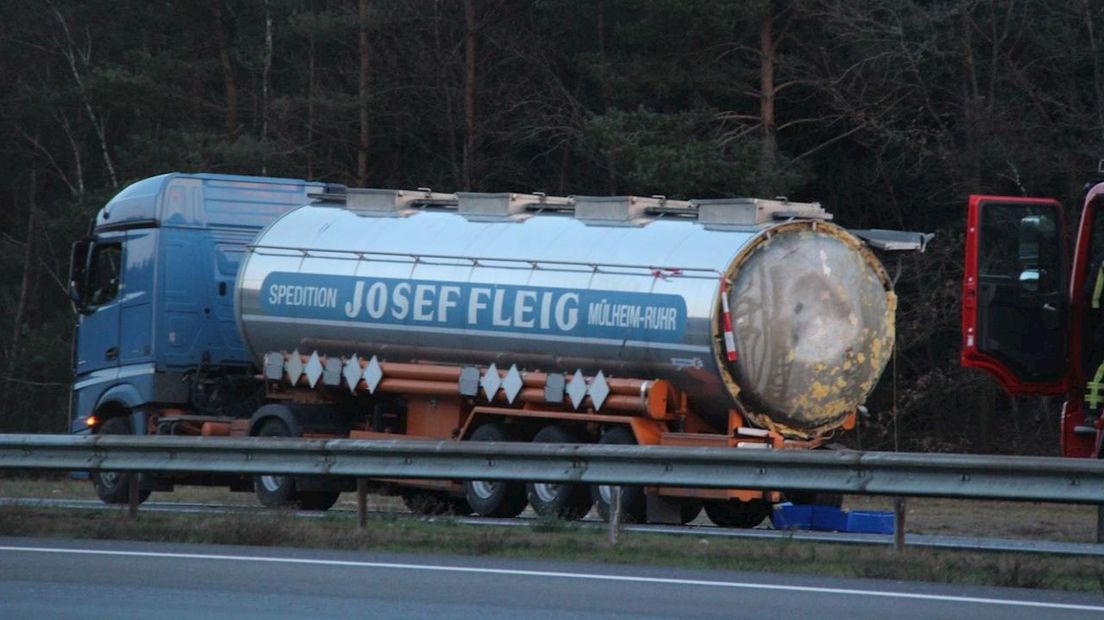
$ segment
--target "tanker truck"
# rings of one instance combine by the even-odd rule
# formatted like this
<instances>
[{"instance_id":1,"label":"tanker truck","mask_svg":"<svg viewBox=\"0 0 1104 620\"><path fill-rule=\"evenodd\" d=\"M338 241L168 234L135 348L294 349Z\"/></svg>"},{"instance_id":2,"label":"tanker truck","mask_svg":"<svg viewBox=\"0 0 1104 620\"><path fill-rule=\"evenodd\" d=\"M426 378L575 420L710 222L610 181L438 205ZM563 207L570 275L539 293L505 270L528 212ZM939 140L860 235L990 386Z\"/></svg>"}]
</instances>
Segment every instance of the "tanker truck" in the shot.
<instances>
[{"instance_id":1,"label":"tanker truck","mask_svg":"<svg viewBox=\"0 0 1104 620\"><path fill-rule=\"evenodd\" d=\"M74 433L245 436L666 445L779 450L820 448L837 432L851 428L892 353L896 299L891 279L871 248L886 252L922 250L927 238L912 232L844 230L817 204L776 199L670 200L663 197L583 197L364 189L290 179L173 173L142 180L121 191L97 214L90 236L73 244L69 292L78 313L70 420ZM400 496L415 512L514 517L530 506L539 514L578 519L596 505L599 516L609 517L610 487L484 481L372 480L375 491ZM624 487L621 498L626 519L686 523L703 510L717 525L751 527L762 521L782 491ZM140 476L141 497L180 484L208 484L255 492L265 505L327 510L354 481L273 476L244 477ZM130 473L91 473L98 496L106 502L125 502Z\"/></svg>"}]
</instances>

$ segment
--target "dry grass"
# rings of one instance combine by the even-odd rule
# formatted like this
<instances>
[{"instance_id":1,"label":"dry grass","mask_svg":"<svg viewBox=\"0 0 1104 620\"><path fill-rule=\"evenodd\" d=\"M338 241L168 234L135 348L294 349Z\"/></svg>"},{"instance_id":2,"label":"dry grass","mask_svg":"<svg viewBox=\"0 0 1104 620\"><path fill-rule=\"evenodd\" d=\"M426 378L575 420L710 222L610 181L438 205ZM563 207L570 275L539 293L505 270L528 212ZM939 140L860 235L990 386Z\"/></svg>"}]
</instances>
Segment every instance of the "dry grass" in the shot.
<instances>
[{"instance_id":1,"label":"dry grass","mask_svg":"<svg viewBox=\"0 0 1104 620\"><path fill-rule=\"evenodd\" d=\"M925 534L1077 542L1094 542L1096 527L1096 506L995 501L959 500L931 498L909 498L906 503L906 532ZM893 510L893 498L866 496L847 496L844 507L855 510Z\"/></svg>"},{"instance_id":2,"label":"dry grass","mask_svg":"<svg viewBox=\"0 0 1104 620\"><path fill-rule=\"evenodd\" d=\"M913 549L897 555L889 548L712 538L691 539L625 532L617 546L608 545L604 532L562 524L538 528L468 527L446 520L429 522L410 518L372 517L366 530L358 530L351 515L332 515L319 519L296 519L280 514L237 515L189 515L166 513L143 513L136 519L128 519L123 511L74 511L10 506L0 508L0 535L182 542L494 556L701 568L776 572L1103 592L1104 566L1100 559Z\"/></svg>"},{"instance_id":3,"label":"dry grass","mask_svg":"<svg viewBox=\"0 0 1104 620\"><path fill-rule=\"evenodd\" d=\"M1089 542L1095 541L1096 511L1094 506L921 498L910 498L907 502L906 530L910 533L1017 539ZM89 482L71 479L62 475L10 475L0 475L0 497L19 498L96 499L95 492ZM221 487L178 486L173 493L153 493L150 501L259 506L253 493L232 493ZM893 498L868 496L846 496L845 509L893 511ZM369 509L375 511L406 512L402 502L396 498L369 495ZM355 510L355 499L353 493L343 494L338 506ZM695 524L708 524L704 514Z\"/></svg>"}]
</instances>

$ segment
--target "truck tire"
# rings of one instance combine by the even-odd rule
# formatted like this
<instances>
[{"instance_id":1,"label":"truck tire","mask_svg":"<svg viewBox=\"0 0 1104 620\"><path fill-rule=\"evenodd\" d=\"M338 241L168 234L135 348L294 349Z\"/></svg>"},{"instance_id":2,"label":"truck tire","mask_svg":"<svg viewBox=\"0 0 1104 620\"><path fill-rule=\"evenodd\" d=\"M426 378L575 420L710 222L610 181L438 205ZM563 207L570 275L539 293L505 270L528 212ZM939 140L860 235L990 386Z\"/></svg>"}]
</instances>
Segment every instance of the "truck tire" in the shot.
<instances>
[{"instance_id":1,"label":"truck tire","mask_svg":"<svg viewBox=\"0 0 1104 620\"><path fill-rule=\"evenodd\" d=\"M621 486L621 521L627 523L643 523L645 519L646 503L643 489L638 486ZM612 485L591 485L590 490L591 497L596 507L599 517L604 521L610 521ZM606 445L634 445L638 443L631 429L620 425L608 428L602 435L599 444Z\"/></svg>"},{"instance_id":2,"label":"truck tire","mask_svg":"<svg viewBox=\"0 0 1104 620\"><path fill-rule=\"evenodd\" d=\"M125 504L129 502L129 484L132 476L136 476L140 474L119 472L99 471L93 471L91 476L97 495L106 504ZM122 415L107 420L100 428L97 434L104 435L133 435L131 421L128 416ZM150 490L139 490L139 503L144 502L150 495Z\"/></svg>"},{"instance_id":3,"label":"truck tire","mask_svg":"<svg viewBox=\"0 0 1104 620\"><path fill-rule=\"evenodd\" d=\"M466 500L472 510L480 516L502 518L512 518L518 516L525 508L527 500L525 487L522 483L509 481L492 481L470 480L464 482ZM511 441L513 437L504 425L497 423L487 423L476 429L469 438L473 441L487 441L502 442Z\"/></svg>"},{"instance_id":4,"label":"truck tire","mask_svg":"<svg viewBox=\"0 0 1104 620\"><path fill-rule=\"evenodd\" d=\"M591 504L591 496L588 485L573 483L553 483L535 482L526 484L529 503L540 516L574 520L581 519L589 512ZM535 443L579 443L578 439L572 432L560 425L550 425L541 429L532 440Z\"/></svg>"},{"instance_id":5,"label":"truck tire","mask_svg":"<svg viewBox=\"0 0 1104 620\"><path fill-rule=\"evenodd\" d=\"M743 501L735 499L728 500L709 500L704 503L705 512L711 521L719 527L751 529L755 527L764 521L769 515L771 507L769 503L762 500Z\"/></svg>"},{"instance_id":6,"label":"truck tire","mask_svg":"<svg viewBox=\"0 0 1104 620\"><path fill-rule=\"evenodd\" d=\"M255 492L261 504L268 508L276 508L299 507L299 495L296 490L294 478L287 476L262 475L254 477L254 484ZM286 424L278 419L270 419L262 423L256 437L292 437L291 433Z\"/></svg>"}]
</instances>

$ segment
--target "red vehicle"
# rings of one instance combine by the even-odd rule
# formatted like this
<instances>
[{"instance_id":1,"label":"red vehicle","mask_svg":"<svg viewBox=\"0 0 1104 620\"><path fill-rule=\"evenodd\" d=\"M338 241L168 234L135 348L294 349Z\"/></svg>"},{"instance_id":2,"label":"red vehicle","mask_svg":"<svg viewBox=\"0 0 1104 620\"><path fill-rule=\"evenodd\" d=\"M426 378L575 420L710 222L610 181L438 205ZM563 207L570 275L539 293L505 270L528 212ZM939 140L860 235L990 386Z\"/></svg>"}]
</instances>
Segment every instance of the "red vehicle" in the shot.
<instances>
[{"instance_id":1,"label":"red vehicle","mask_svg":"<svg viewBox=\"0 0 1104 620\"><path fill-rule=\"evenodd\" d=\"M1061 204L1051 199L979 195L969 196L962 316L963 340L961 365L981 369L993 375L1004 389L1014 395L1066 395L1061 417L1061 452L1062 456L1100 458L1104 425L1100 413L1100 371L1104 357L1104 280L1097 277L1104 254L1104 181L1089 188L1085 196L1071 256L1064 231Z\"/></svg>"}]
</instances>

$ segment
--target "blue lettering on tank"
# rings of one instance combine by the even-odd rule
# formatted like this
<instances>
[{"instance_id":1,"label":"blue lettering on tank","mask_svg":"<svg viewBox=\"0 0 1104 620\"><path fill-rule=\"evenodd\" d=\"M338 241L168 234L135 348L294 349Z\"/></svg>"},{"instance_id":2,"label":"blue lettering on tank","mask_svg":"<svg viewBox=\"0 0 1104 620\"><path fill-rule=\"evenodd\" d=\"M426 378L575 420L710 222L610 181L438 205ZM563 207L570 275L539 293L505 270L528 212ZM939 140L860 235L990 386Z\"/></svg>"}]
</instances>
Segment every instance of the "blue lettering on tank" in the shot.
<instances>
[{"instance_id":1,"label":"blue lettering on tank","mask_svg":"<svg viewBox=\"0 0 1104 620\"><path fill-rule=\"evenodd\" d=\"M261 309L270 316L398 326L433 326L437 328L604 339L636 340L668 343L682 341L686 328L686 304L681 296L668 294L511 285L273 272L265 278L260 291Z\"/></svg>"}]
</instances>

